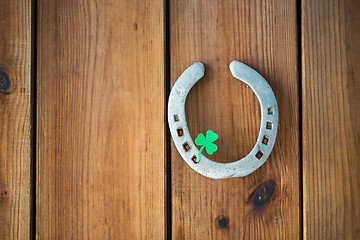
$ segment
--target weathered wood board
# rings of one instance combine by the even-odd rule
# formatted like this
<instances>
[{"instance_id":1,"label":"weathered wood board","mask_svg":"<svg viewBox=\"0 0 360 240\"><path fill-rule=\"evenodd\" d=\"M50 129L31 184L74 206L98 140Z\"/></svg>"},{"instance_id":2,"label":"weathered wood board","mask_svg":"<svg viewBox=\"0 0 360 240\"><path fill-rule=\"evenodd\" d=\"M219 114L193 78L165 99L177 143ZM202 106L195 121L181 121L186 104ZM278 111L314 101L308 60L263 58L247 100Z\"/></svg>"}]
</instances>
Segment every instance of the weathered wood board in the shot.
<instances>
[{"instance_id":1,"label":"weathered wood board","mask_svg":"<svg viewBox=\"0 0 360 240\"><path fill-rule=\"evenodd\" d=\"M229 65L232 60L239 60L251 66L267 79L275 94L280 108L279 130L274 149L266 163L254 173L244 178L220 180L212 180L195 173L182 159L173 144L171 149L172 189L172 238L177 239L262 239L270 236L276 239L301 238L300 190L299 107L299 91L296 1L243 1L170 1L170 38L171 86L183 71L195 61L200 61L205 64L206 72L204 78L197 83L189 94L186 104L186 113L191 135L194 140L199 132L204 133L210 128L220 135L216 143L220 149L209 158L221 162L235 161L247 155L255 143L260 126L260 113L259 104L251 89L231 76ZM262 199L257 197L266 189Z\"/></svg>"},{"instance_id":2,"label":"weathered wood board","mask_svg":"<svg viewBox=\"0 0 360 240\"><path fill-rule=\"evenodd\" d=\"M32 30L33 20L32 16L33 6L33 2L29 0L19 0L17 1L0 1L0 112L0 221L0 239L29 239L31 234L32 199L32 195L31 191L32 187L31 174L33 155L33 130L32 132L33 106L32 53Z\"/></svg>"},{"instance_id":3,"label":"weathered wood board","mask_svg":"<svg viewBox=\"0 0 360 240\"><path fill-rule=\"evenodd\" d=\"M62 0L52 1L38 0L38 32L37 151L37 197L36 234L39 239L126 239L163 239L165 234L165 132L164 25L164 2L157 0L139 0L127 1L107 0L81 1Z\"/></svg>"},{"instance_id":4,"label":"weathered wood board","mask_svg":"<svg viewBox=\"0 0 360 240\"><path fill-rule=\"evenodd\" d=\"M303 121L303 165L304 183L303 187L304 215L304 239L360 239L360 209L358 201L360 197L360 134L360 116L359 111L360 93L360 2L355 0L333 0L329 1L306 0L302 2L302 97Z\"/></svg>"}]
</instances>

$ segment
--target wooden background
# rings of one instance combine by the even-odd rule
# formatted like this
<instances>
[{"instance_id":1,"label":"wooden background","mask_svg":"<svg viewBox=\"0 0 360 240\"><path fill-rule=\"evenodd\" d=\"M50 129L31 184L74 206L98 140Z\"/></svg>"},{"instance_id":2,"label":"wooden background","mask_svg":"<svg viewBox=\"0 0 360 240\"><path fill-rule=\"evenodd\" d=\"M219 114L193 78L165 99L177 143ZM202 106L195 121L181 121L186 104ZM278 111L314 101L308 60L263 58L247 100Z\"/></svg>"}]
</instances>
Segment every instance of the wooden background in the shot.
<instances>
[{"instance_id":1,"label":"wooden background","mask_svg":"<svg viewBox=\"0 0 360 240\"><path fill-rule=\"evenodd\" d=\"M356 0L152 0L24 0L10 1L0 0L0 117L0 239L315 239L360 239L360 177L360 113L360 2ZM214 180L203 177L189 168L177 152L167 131L166 104L170 89L180 74L195 61L204 62L206 70L205 77L191 90L186 103L186 115L192 137L211 128L219 134L219 150L210 158L219 162L230 162L242 158L252 149L257 137L260 121L260 106L251 89L231 76L228 66L232 60L239 60L251 66L267 79L277 98L280 114L278 135L272 154L263 166L245 178ZM260 201L255 197L265 189L265 200Z\"/></svg>"}]
</instances>

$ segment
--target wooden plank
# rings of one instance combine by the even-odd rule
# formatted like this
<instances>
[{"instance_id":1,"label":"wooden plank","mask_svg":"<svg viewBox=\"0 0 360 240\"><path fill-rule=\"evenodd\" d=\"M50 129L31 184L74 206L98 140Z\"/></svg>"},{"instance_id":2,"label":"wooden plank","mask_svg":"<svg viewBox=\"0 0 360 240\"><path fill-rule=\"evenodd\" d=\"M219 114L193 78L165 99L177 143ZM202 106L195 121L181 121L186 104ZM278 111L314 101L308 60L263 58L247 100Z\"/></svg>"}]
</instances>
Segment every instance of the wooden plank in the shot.
<instances>
[{"instance_id":1,"label":"wooden plank","mask_svg":"<svg viewBox=\"0 0 360 240\"><path fill-rule=\"evenodd\" d=\"M31 17L32 5L32 1L22 0L17 1L0 1L0 111L0 223L0 239L30 239L31 203L31 177L32 134L31 129L32 119L32 100L31 59L32 55L31 50L31 39L32 21Z\"/></svg>"},{"instance_id":2,"label":"wooden plank","mask_svg":"<svg viewBox=\"0 0 360 240\"><path fill-rule=\"evenodd\" d=\"M189 94L186 105L187 120L193 140L199 134L211 128L221 136L217 142L219 149L210 159L221 162L235 161L247 155L255 144L260 126L260 113L259 104L251 89L232 77L229 68L230 62L235 59L250 65L265 77L273 89L278 101L280 114L278 135L273 152L267 162L254 173L244 178L221 180L208 179L191 170L181 158L174 145L172 145L172 235L174 239L258 239L262 238L289 239L300 238L299 134L299 106L296 1L286 1L274 0L270 1L231 0L227 1L170 1L171 31L171 83L173 84L181 73L196 60L205 63L206 72L204 79L197 83ZM268 190L259 201L259 194L264 188Z\"/></svg>"},{"instance_id":3,"label":"wooden plank","mask_svg":"<svg viewBox=\"0 0 360 240\"><path fill-rule=\"evenodd\" d=\"M320 0L304 0L302 6L302 59L303 133L304 205L304 235L306 239L360 239L360 208L358 202L360 195L360 181L358 175L360 171L360 122L359 107L360 99L359 95L360 89L360 16L360 2L355 0Z\"/></svg>"},{"instance_id":4,"label":"wooden plank","mask_svg":"<svg viewBox=\"0 0 360 240\"><path fill-rule=\"evenodd\" d=\"M38 73L37 170L37 238L43 239L162 239L165 235L165 199L164 195L165 167L165 111L164 48L164 2L159 0L130 0L126 1L108 0L77 1L67 0L48 1L38 0Z\"/></svg>"}]
</instances>

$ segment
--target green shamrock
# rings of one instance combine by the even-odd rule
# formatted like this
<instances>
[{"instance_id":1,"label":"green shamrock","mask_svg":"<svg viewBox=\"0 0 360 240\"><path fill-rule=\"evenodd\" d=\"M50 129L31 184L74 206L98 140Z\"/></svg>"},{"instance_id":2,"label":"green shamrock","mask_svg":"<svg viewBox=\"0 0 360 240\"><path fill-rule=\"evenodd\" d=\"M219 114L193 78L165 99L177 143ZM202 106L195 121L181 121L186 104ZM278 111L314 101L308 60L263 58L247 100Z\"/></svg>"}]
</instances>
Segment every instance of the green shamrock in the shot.
<instances>
[{"instance_id":1,"label":"green shamrock","mask_svg":"<svg viewBox=\"0 0 360 240\"><path fill-rule=\"evenodd\" d=\"M213 142L217 140L218 138L218 134L214 133L212 130L208 130L206 133L206 138L203 133L198 134L197 138L195 139L195 143L200 146L202 145L202 147L201 147L197 157L196 162L199 162L200 158L200 155L203 149L206 147L206 152L210 155L212 155L216 150L217 152L218 148Z\"/></svg>"}]
</instances>

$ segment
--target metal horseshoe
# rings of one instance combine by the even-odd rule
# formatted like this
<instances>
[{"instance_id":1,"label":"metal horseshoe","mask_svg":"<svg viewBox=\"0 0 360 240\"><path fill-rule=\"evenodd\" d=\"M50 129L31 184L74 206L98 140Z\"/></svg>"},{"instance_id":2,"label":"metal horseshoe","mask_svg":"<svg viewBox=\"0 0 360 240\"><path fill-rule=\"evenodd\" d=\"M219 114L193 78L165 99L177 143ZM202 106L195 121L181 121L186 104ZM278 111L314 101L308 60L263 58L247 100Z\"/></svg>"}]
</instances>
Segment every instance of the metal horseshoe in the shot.
<instances>
[{"instance_id":1,"label":"metal horseshoe","mask_svg":"<svg viewBox=\"0 0 360 240\"><path fill-rule=\"evenodd\" d=\"M258 169L268 158L273 148L277 134L278 122L278 105L274 94L271 88L265 79L260 74L250 67L238 61L233 61L230 65L230 70L233 76L251 87L251 88L256 95L260 103L261 109L261 124L258 138L254 147L248 155L238 161L229 163L221 163L213 161L201 154L199 163L195 161L199 151L195 145L190 135L186 121L185 110L185 104L186 98L190 90L204 75L205 68L201 62L196 62L186 69L176 81L170 93L168 104L168 122L171 134L176 147L182 157L191 168L204 176L215 179L220 179L240 177L246 176Z\"/></svg>"}]
</instances>

